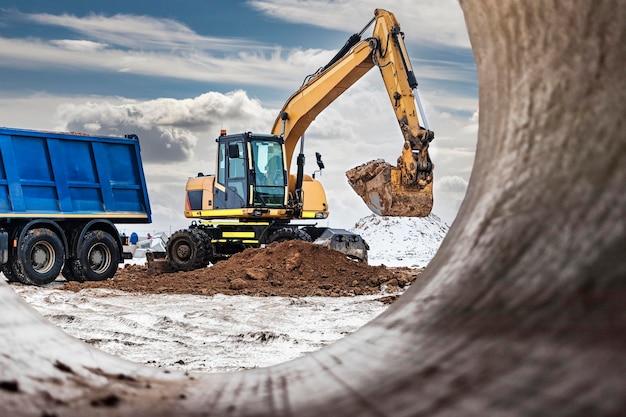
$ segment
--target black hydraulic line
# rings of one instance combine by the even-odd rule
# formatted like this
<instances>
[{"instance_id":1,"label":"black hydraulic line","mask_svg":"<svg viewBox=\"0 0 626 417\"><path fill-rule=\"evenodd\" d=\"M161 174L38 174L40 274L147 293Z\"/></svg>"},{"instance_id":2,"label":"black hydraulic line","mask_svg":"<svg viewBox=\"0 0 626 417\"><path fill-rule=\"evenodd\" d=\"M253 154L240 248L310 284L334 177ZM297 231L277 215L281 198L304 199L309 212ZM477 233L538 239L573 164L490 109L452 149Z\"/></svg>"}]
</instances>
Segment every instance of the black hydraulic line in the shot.
<instances>
[{"instance_id":1,"label":"black hydraulic line","mask_svg":"<svg viewBox=\"0 0 626 417\"><path fill-rule=\"evenodd\" d=\"M360 42L361 38L360 34L353 34L349 38L344 45L337 53L319 72L323 72L335 63L348 53L353 46Z\"/></svg>"},{"instance_id":2,"label":"black hydraulic line","mask_svg":"<svg viewBox=\"0 0 626 417\"><path fill-rule=\"evenodd\" d=\"M354 46L360 42L363 34L368 27L374 22L376 18L374 16L368 23L360 32L355 34L351 35L344 45L328 63L323 67L319 69L313 74L308 75L303 81L303 85L307 84L311 78L318 74L322 73L347 54Z\"/></svg>"},{"instance_id":3,"label":"black hydraulic line","mask_svg":"<svg viewBox=\"0 0 626 417\"><path fill-rule=\"evenodd\" d=\"M297 169L295 189L297 204L300 205L303 203L302 198L302 188L304 172L305 158L304 153L300 153L297 158Z\"/></svg>"},{"instance_id":4,"label":"black hydraulic line","mask_svg":"<svg viewBox=\"0 0 626 417\"><path fill-rule=\"evenodd\" d=\"M397 44L398 48L405 70L406 70L408 82L412 90L413 89L417 88L418 84L412 68L405 55L405 50L402 38L403 34L398 26L397 26L392 29L391 33L396 44Z\"/></svg>"},{"instance_id":5,"label":"black hydraulic line","mask_svg":"<svg viewBox=\"0 0 626 417\"><path fill-rule=\"evenodd\" d=\"M361 39L362 35L369 26L375 21L376 17L375 17L370 20L360 32L355 34L351 35L344 45L330 61L319 72L323 72L348 53L348 51L358 43Z\"/></svg>"}]
</instances>

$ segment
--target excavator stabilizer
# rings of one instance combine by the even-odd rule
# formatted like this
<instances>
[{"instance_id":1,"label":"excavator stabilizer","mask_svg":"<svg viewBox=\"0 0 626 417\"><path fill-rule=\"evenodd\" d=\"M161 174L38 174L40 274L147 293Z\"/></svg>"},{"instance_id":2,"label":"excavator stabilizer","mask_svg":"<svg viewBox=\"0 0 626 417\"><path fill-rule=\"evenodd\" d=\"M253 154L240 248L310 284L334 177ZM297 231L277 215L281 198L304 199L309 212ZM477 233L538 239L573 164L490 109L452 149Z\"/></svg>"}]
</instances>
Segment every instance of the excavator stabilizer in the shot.
<instances>
[{"instance_id":1,"label":"excavator stabilizer","mask_svg":"<svg viewBox=\"0 0 626 417\"><path fill-rule=\"evenodd\" d=\"M345 173L349 182L354 190L374 213L383 216L408 217L426 217L432 212L433 200L432 181L422 187L418 185L406 185L402 183L400 169L393 166L381 159L377 159L351 169Z\"/></svg>"}]
</instances>

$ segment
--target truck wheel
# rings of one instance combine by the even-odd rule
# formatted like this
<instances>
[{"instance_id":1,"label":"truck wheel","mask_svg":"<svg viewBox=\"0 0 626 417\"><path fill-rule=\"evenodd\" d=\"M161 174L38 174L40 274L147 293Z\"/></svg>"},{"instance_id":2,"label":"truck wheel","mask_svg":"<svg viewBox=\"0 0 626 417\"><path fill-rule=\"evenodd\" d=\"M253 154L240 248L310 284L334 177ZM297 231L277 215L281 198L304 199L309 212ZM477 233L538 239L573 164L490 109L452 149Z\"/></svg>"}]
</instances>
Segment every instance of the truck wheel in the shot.
<instances>
[{"instance_id":1,"label":"truck wheel","mask_svg":"<svg viewBox=\"0 0 626 417\"><path fill-rule=\"evenodd\" d=\"M286 241L287 240L298 240L310 242L312 240L310 235L304 231L296 228L281 228L271 234L268 240L269 243Z\"/></svg>"},{"instance_id":2,"label":"truck wheel","mask_svg":"<svg viewBox=\"0 0 626 417\"><path fill-rule=\"evenodd\" d=\"M13 271L16 278L25 284L44 285L48 284L54 281L59 275L64 262L65 254L63 244L60 238L52 231L46 228L33 229L28 231L18 246L17 257L13 265Z\"/></svg>"},{"instance_id":3,"label":"truck wheel","mask_svg":"<svg viewBox=\"0 0 626 417\"><path fill-rule=\"evenodd\" d=\"M75 279L79 281L102 281L112 277L117 270L119 261L119 252L116 240L109 233L99 230L94 230L86 233L83 239L78 261L73 263L72 270Z\"/></svg>"},{"instance_id":4,"label":"truck wheel","mask_svg":"<svg viewBox=\"0 0 626 417\"><path fill-rule=\"evenodd\" d=\"M84 282L84 279L79 279L74 272L74 265L79 261L75 260L66 260L61 272L62 276L69 282L69 281L73 281Z\"/></svg>"},{"instance_id":5,"label":"truck wheel","mask_svg":"<svg viewBox=\"0 0 626 417\"><path fill-rule=\"evenodd\" d=\"M13 262L14 261L10 260L7 263L0 266L0 271L2 272L9 283L14 282L19 282L14 272L12 266Z\"/></svg>"},{"instance_id":6,"label":"truck wheel","mask_svg":"<svg viewBox=\"0 0 626 417\"><path fill-rule=\"evenodd\" d=\"M175 271L188 271L200 268L205 266L206 250L201 234L194 230L185 229L175 232L168 240L166 250L168 263Z\"/></svg>"}]
</instances>

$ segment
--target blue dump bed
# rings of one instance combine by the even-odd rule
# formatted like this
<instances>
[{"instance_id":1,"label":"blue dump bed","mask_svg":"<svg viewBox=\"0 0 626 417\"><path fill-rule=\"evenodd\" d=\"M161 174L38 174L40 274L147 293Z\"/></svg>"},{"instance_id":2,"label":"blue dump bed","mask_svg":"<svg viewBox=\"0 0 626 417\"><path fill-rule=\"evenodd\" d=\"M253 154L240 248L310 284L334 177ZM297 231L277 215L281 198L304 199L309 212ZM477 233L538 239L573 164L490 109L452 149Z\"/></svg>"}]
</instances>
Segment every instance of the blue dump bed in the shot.
<instances>
[{"instance_id":1,"label":"blue dump bed","mask_svg":"<svg viewBox=\"0 0 626 417\"><path fill-rule=\"evenodd\" d=\"M136 136L128 138L89 136L80 134L25 130L0 127L0 222L13 218L54 218L58 219L85 218L109 219L117 223L151 223L151 213L141 158L139 141Z\"/></svg>"}]
</instances>

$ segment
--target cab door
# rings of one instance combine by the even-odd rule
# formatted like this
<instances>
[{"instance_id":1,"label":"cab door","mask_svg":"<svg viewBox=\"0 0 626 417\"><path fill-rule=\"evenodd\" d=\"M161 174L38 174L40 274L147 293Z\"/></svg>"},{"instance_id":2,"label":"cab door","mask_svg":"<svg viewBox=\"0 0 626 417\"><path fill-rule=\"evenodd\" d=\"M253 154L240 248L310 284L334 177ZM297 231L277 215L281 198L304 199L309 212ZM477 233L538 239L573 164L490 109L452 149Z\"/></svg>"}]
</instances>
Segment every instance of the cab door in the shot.
<instances>
[{"instance_id":1,"label":"cab door","mask_svg":"<svg viewBox=\"0 0 626 417\"><path fill-rule=\"evenodd\" d=\"M218 147L218 165L214 201L215 209L233 209L246 207L248 199L247 170L247 165L246 148L242 137L230 139L221 138Z\"/></svg>"},{"instance_id":2,"label":"cab door","mask_svg":"<svg viewBox=\"0 0 626 417\"><path fill-rule=\"evenodd\" d=\"M284 147L283 142L279 138L273 139L263 138L254 138L250 143L250 157L254 175L252 180L254 192L252 200L252 204L256 207L279 208L285 207L287 203L287 175L284 164Z\"/></svg>"}]
</instances>

